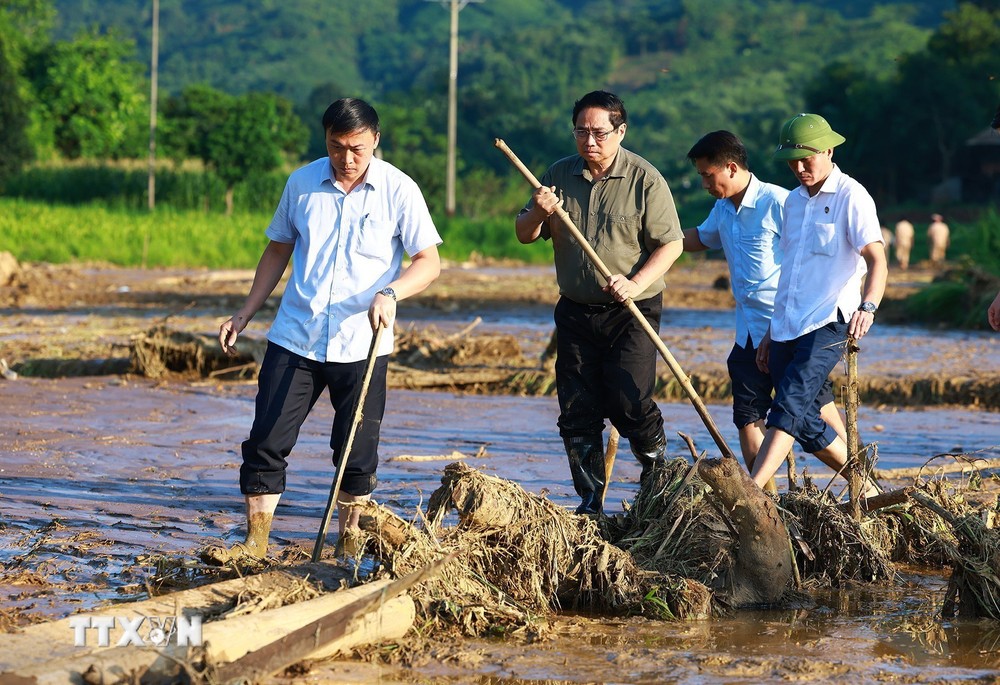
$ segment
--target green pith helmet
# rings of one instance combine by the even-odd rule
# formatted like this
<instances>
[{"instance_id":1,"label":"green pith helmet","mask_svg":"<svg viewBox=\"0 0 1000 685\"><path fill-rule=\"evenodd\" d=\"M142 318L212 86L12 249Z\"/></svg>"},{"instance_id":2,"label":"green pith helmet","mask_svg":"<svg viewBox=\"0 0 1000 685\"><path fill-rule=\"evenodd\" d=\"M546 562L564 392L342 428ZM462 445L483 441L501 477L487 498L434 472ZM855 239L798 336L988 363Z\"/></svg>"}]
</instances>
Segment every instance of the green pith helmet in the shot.
<instances>
[{"instance_id":1,"label":"green pith helmet","mask_svg":"<svg viewBox=\"0 0 1000 685\"><path fill-rule=\"evenodd\" d=\"M844 143L846 139L834 131L826 120L819 115L808 113L800 113L788 120L782 127L779 139L779 144L773 155L774 159L784 161L802 159L820 153Z\"/></svg>"}]
</instances>

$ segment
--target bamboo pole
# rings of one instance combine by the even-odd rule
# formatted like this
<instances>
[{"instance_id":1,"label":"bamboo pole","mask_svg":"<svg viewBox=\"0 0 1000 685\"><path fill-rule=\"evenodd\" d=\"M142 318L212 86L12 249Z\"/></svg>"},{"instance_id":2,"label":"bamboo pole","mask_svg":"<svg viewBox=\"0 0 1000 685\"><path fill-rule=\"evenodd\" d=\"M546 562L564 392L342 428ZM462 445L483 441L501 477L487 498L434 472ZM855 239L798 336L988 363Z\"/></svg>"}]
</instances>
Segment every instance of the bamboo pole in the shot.
<instances>
[{"instance_id":1,"label":"bamboo pole","mask_svg":"<svg viewBox=\"0 0 1000 685\"><path fill-rule=\"evenodd\" d=\"M703 401L678 363L668 349L656 330L647 321L630 297L623 303L633 315L657 348L668 367L683 389L725 458L736 458L721 434ZM608 279L613 275L575 225L570 216L562 207L558 207L555 212L564 223L569 232L604 278ZM511 162L536 190L542 186L533 174L510 149L502 139L497 138L494 145L509 158Z\"/></svg>"},{"instance_id":2,"label":"bamboo pole","mask_svg":"<svg viewBox=\"0 0 1000 685\"><path fill-rule=\"evenodd\" d=\"M857 367L857 356L859 349L855 337L849 336L847 340L847 371L846 412L846 424L848 479L850 496L850 514L854 520L860 521L862 516L861 498L863 493L863 485L865 481L865 466L861 457L860 441L858 436L857 411L859 405Z\"/></svg>"},{"instance_id":3,"label":"bamboo pole","mask_svg":"<svg viewBox=\"0 0 1000 685\"><path fill-rule=\"evenodd\" d=\"M311 560L315 562L320 561L333 509L336 505L345 467L357 430L363 419L363 410L368 388L372 375L384 326L380 323L374 332L367 360L365 372L353 414L348 436L341 450L340 458L336 470L336 476L333 482L321 525L315 542Z\"/></svg>"}]
</instances>

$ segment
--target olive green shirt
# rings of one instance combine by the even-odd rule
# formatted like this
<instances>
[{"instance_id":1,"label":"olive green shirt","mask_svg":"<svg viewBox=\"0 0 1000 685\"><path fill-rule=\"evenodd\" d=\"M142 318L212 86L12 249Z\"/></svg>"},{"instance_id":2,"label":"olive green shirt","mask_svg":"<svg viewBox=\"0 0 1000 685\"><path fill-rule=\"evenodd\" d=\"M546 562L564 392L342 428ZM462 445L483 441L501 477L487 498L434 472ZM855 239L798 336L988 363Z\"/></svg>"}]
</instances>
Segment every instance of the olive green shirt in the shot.
<instances>
[{"instance_id":1,"label":"olive green shirt","mask_svg":"<svg viewBox=\"0 0 1000 685\"><path fill-rule=\"evenodd\" d=\"M621 147L606 175L595 183L582 156L574 155L556 162L545 173L540 182L545 187L555 187L564 209L612 274L620 273L632 278L654 250L667 243L683 239L683 234L670 190L662 175L644 159ZM602 304L614 302L613 296L601 290L607 283L575 240L557 213L542 223L541 238L552 240L557 279L561 295L582 304ZM662 279L658 279L634 300L646 299L660 293L665 287ZM530 210L533 204L531 199L522 212Z\"/></svg>"}]
</instances>

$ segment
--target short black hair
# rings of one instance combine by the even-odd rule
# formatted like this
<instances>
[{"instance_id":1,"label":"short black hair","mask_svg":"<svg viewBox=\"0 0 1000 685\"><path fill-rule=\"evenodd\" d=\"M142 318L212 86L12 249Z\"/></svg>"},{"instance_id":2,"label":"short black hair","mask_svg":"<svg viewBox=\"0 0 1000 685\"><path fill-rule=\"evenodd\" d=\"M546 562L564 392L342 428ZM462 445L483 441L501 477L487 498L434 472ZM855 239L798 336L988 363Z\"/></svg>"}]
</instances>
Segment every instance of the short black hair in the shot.
<instances>
[{"instance_id":1,"label":"short black hair","mask_svg":"<svg viewBox=\"0 0 1000 685\"><path fill-rule=\"evenodd\" d=\"M718 130L707 134L697 141L686 155L692 163L699 159L704 159L711 165L727 164L733 162L743 169L748 169L748 157L746 147L737 135L725 130Z\"/></svg>"},{"instance_id":2,"label":"short black hair","mask_svg":"<svg viewBox=\"0 0 1000 685\"><path fill-rule=\"evenodd\" d=\"M377 135L380 130L379 118L375 109L365 101L357 98L343 98L335 101L328 107L323 116L322 123L324 132L339 134L368 130Z\"/></svg>"},{"instance_id":3,"label":"short black hair","mask_svg":"<svg viewBox=\"0 0 1000 685\"><path fill-rule=\"evenodd\" d=\"M575 128L578 115L585 108L599 108L608 111L610 124L616 129L627 122L627 114L624 104L620 98L612 93L605 91L591 91L575 102L572 114L572 123Z\"/></svg>"}]
</instances>

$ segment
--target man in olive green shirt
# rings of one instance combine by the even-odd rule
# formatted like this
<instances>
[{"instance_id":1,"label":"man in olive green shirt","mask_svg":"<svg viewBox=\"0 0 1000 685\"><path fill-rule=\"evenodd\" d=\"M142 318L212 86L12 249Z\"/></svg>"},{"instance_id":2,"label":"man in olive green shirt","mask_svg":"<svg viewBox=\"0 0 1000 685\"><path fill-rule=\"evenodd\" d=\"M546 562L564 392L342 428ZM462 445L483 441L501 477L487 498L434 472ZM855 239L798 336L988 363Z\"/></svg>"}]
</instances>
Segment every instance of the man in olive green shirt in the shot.
<instances>
[{"instance_id":1,"label":"man in olive green shirt","mask_svg":"<svg viewBox=\"0 0 1000 685\"><path fill-rule=\"evenodd\" d=\"M539 188L516 219L516 234L522 244L551 238L560 295L554 314L557 336L556 382L560 408L558 427L566 448L575 489L582 500L576 513L599 514L605 481L603 438L606 417L627 440L645 475L656 462L663 460L666 443L661 412L653 400L657 347L623 302L631 298L655 331L659 329L665 273L681 253L683 235L670 190L660 173L642 158L620 146L627 130L627 113L619 97L604 91L593 91L576 102L572 116L578 153L554 163L544 174ZM607 280L598 272L555 211L561 205L612 274Z\"/></svg>"}]
</instances>

